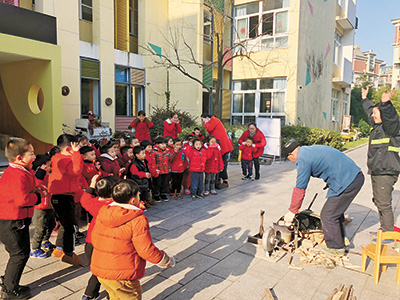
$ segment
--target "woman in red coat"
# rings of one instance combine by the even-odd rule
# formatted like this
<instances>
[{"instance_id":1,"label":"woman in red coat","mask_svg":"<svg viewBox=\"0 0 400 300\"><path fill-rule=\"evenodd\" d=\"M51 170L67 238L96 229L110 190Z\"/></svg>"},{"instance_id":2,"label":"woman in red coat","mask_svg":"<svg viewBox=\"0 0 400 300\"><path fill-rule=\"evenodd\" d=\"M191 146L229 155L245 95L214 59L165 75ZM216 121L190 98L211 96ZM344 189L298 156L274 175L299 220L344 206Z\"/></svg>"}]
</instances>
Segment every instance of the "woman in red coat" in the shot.
<instances>
[{"instance_id":1,"label":"woman in red coat","mask_svg":"<svg viewBox=\"0 0 400 300\"><path fill-rule=\"evenodd\" d=\"M255 123L251 122L248 126L248 130L245 131L241 136L238 141L239 145L244 144L245 144L247 137L252 137L254 143L256 148L257 149L255 153L253 153L253 159L255 170L255 180L259 180L260 178L260 170L259 157L263 154L265 146L266 146L266 140L264 135L262 131L258 129Z\"/></svg>"},{"instance_id":2,"label":"woman in red coat","mask_svg":"<svg viewBox=\"0 0 400 300\"><path fill-rule=\"evenodd\" d=\"M178 136L182 131L181 127L179 123L179 119L178 114L174 113L171 113L170 118L165 121L164 122L164 132L163 137L170 136L174 139L179 137Z\"/></svg>"},{"instance_id":3,"label":"woman in red coat","mask_svg":"<svg viewBox=\"0 0 400 300\"><path fill-rule=\"evenodd\" d=\"M154 123L149 120L146 116L145 112L142 110L138 112L138 116L128 127L129 129L134 128L135 128L135 136L139 141L139 143L144 140L151 140L149 132L149 128L153 127Z\"/></svg>"},{"instance_id":4,"label":"woman in red coat","mask_svg":"<svg viewBox=\"0 0 400 300\"><path fill-rule=\"evenodd\" d=\"M228 164L227 160L229 154L233 149L232 143L226 132L225 128L221 121L216 117L206 113L203 113L201 116L203 127L204 125L207 131L210 136L214 136L216 139L220 141L222 158L224 163L224 167L223 171L219 175L223 182L218 186L221 188L229 187L228 180L227 166Z\"/></svg>"}]
</instances>

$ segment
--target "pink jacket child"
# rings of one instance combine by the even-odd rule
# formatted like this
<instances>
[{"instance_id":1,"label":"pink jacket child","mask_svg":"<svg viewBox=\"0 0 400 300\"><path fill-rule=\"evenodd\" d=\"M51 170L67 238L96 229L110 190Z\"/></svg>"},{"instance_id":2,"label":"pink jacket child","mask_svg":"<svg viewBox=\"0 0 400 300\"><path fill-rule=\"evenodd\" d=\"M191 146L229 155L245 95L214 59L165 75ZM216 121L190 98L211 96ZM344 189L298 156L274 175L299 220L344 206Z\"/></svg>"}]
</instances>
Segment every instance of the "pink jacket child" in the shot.
<instances>
[{"instance_id":1,"label":"pink jacket child","mask_svg":"<svg viewBox=\"0 0 400 300\"><path fill-rule=\"evenodd\" d=\"M105 176L113 176L117 178L119 178L121 175L125 170L125 168L121 168L118 162L116 152L114 148L110 145L106 145L100 148L101 153L100 157L98 159L101 165L102 174Z\"/></svg>"}]
</instances>

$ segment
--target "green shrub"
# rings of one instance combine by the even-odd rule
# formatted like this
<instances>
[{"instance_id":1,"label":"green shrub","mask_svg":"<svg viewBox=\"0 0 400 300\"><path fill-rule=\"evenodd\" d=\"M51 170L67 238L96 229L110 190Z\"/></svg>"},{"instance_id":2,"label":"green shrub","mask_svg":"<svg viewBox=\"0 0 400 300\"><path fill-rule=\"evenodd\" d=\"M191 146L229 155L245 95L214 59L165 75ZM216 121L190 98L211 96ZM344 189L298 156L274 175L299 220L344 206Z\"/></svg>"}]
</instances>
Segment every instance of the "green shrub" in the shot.
<instances>
[{"instance_id":1,"label":"green shrub","mask_svg":"<svg viewBox=\"0 0 400 300\"><path fill-rule=\"evenodd\" d=\"M361 133L360 137L365 137L369 136L371 129L370 125L365 121L362 119L361 119L358 124L358 129Z\"/></svg>"},{"instance_id":2,"label":"green shrub","mask_svg":"<svg viewBox=\"0 0 400 300\"><path fill-rule=\"evenodd\" d=\"M130 138L129 133L127 133L123 131L116 131L112 136L113 139L117 139L124 138L126 140Z\"/></svg>"},{"instance_id":3,"label":"green shrub","mask_svg":"<svg viewBox=\"0 0 400 300\"><path fill-rule=\"evenodd\" d=\"M176 113L179 117L181 127L184 128L190 127L192 128L196 126L198 120L198 116L193 116L189 113L185 111L182 112L180 109L176 108L177 102L174 102L168 110L165 106L158 107L160 106L152 106L153 111L150 118L154 125L149 131L152 140L156 139L159 136L163 136L164 128L163 124L166 119L170 118L171 113Z\"/></svg>"},{"instance_id":4,"label":"green shrub","mask_svg":"<svg viewBox=\"0 0 400 300\"><path fill-rule=\"evenodd\" d=\"M193 126L185 128L182 128L182 133L178 135L181 140L186 140L190 135L193 131L194 128L199 128L202 135L207 138L208 136L208 134L206 130L205 131L205 127L197 125L198 126Z\"/></svg>"},{"instance_id":5,"label":"green shrub","mask_svg":"<svg viewBox=\"0 0 400 300\"><path fill-rule=\"evenodd\" d=\"M307 127L297 126L283 126L281 129L281 144L283 145L290 140L294 139L302 145L315 145L313 144L327 145L335 148L341 150L342 146L341 140L340 133L336 131L318 128Z\"/></svg>"}]
</instances>

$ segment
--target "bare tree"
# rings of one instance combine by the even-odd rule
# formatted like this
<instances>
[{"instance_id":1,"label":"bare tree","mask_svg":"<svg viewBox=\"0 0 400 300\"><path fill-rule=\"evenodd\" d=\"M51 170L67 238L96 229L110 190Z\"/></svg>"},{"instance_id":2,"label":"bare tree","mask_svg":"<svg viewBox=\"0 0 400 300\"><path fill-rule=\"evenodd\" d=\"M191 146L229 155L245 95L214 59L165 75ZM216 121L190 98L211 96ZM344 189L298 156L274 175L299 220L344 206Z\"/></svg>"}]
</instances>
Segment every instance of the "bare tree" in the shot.
<instances>
[{"instance_id":1,"label":"bare tree","mask_svg":"<svg viewBox=\"0 0 400 300\"><path fill-rule=\"evenodd\" d=\"M170 69L175 69L185 76L198 83L209 93L212 104L212 111L214 115L221 117L222 86L223 76L223 72L228 63L237 58L242 60L247 59L255 69L264 68L278 60L268 58L261 62L252 58L254 52L259 51L255 43L248 43L255 38L239 40L239 34L234 25L234 20L231 15L223 12L211 1L204 0L200 5L200 9L205 9L211 14L214 26L212 32L206 37L210 40L215 51L212 50L216 55L211 62L199 61L196 57L195 52L185 37L189 28L188 24L182 24L180 28L169 26L167 35L161 33L167 46L171 49L170 53L155 53L153 49L148 45L139 47L152 57L155 64ZM192 74L186 68L190 65L195 65L202 69L207 68L217 68L217 73L215 87L209 86L204 83L202 78L198 78ZM228 7L227 11L231 11L233 4L233 0L225 1L226 8ZM225 33L228 25L231 29L232 35L225 38ZM268 20L262 20L261 22L268 22ZM197 34L204 36L203 32Z\"/></svg>"}]
</instances>

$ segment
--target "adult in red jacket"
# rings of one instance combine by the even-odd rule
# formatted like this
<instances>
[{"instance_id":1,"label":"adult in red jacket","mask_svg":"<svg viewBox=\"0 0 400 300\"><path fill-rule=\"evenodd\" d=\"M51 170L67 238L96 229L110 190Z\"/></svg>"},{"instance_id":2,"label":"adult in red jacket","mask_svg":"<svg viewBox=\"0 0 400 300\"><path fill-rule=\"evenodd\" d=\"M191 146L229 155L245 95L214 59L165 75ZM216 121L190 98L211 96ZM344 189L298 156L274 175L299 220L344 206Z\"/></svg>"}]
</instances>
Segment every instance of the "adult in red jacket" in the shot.
<instances>
[{"instance_id":1,"label":"adult in red jacket","mask_svg":"<svg viewBox=\"0 0 400 300\"><path fill-rule=\"evenodd\" d=\"M170 136L171 136L173 139L178 138L178 136L182 131L181 127L179 123L179 119L178 114L174 113L171 113L170 118L164 121L164 132L163 137Z\"/></svg>"},{"instance_id":2,"label":"adult in red jacket","mask_svg":"<svg viewBox=\"0 0 400 300\"><path fill-rule=\"evenodd\" d=\"M128 126L129 129L134 128L135 128L135 136L139 141L140 142L143 140L148 139L146 140L151 140L149 132L149 128L153 127L154 123L149 120L146 116L145 112L142 110L138 112L138 117L134 119L132 123Z\"/></svg>"},{"instance_id":3,"label":"adult in red jacket","mask_svg":"<svg viewBox=\"0 0 400 300\"><path fill-rule=\"evenodd\" d=\"M265 146L266 146L266 141L265 137L263 133L260 129L258 129L255 123L251 122L248 126L248 130L245 131L241 136L238 141L239 144L245 144L246 138L249 137L249 136L253 138L253 143L254 143L257 150L253 155L253 159L255 170L255 180L259 180L260 178L260 168L259 157L263 154Z\"/></svg>"},{"instance_id":4,"label":"adult in red jacket","mask_svg":"<svg viewBox=\"0 0 400 300\"><path fill-rule=\"evenodd\" d=\"M224 188L229 186L228 181L228 175L227 171L228 161L227 161L229 153L233 151L232 141L230 139L227 134L224 126L220 120L214 116L213 116L204 112L201 116L203 127L204 125L207 131L210 136L214 136L216 139L220 141L221 148L221 152L224 164L224 168L222 172L221 172L219 176L223 181L223 183L219 185L220 188Z\"/></svg>"}]
</instances>

